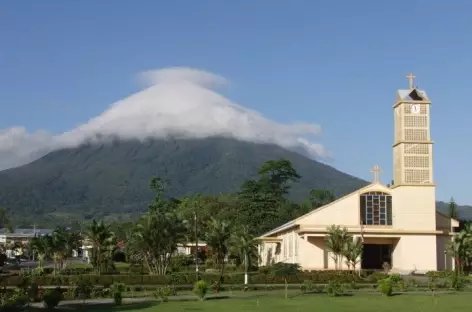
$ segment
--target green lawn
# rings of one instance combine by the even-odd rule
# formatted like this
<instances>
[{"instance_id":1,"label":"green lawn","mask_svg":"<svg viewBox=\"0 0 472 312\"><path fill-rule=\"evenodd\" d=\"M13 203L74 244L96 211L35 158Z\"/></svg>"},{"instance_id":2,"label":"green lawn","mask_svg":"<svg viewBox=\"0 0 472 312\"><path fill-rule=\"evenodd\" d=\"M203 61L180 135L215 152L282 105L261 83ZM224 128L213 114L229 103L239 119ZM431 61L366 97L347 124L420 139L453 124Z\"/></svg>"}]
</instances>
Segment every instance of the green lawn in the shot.
<instances>
[{"instance_id":1,"label":"green lawn","mask_svg":"<svg viewBox=\"0 0 472 312\"><path fill-rule=\"evenodd\" d=\"M452 311L457 312L470 311L470 304L472 296L467 294L443 295L423 295L407 294L390 297L383 297L379 295L357 295L350 297L331 298L326 295L303 295L286 300L281 296L269 296L256 298L207 300L207 301L168 302L163 304L144 303L119 307L89 307L81 311L98 312L114 311L143 312L182 312L186 311L217 312L248 312L255 311L259 312L292 311L302 312L306 311L353 312L377 312L381 311L404 312L419 312Z\"/></svg>"}]
</instances>

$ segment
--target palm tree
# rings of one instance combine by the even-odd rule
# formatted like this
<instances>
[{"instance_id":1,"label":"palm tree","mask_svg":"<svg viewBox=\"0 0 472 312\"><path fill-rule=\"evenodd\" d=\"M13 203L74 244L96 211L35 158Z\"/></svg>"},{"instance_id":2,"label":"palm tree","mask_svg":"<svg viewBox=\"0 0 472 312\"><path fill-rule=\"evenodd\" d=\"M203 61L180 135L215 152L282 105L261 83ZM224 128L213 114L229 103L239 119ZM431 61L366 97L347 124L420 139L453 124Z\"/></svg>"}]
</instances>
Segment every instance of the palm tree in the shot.
<instances>
[{"instance_id":1,"label":"palm tree","mask_svg":"<svg viewBox=\"0 0 472 312\"><path fill-rule=\"evenodd\" d=\"M44 263L45 259L49 256L52 250L53 245L51 236L47 235L48 236L36 236L32 238L29 244L32 251L37 253L38 265L38 266L41 271L44 267Z\"/></svg>"},{"instance_id":2,"label":"palm tree","mask_svg":"<svg viewBox=\"0 0 472 312\"><path fill-rule=\"evenodd\" d=\"M71 256L73 251L79 247L81 240L80 234L69 230L63 227L58 227L53 231L52 236L53 257L54 261L59 263L59 268L64 269L67 264L67 258Z\"/></svg>"},{"instance_id":3,"label":"palm tree","mask_svg":"<svg viewBox=\"0 0 472 312\"><path fill-rule=\"evenodd\" d=\"M456 269L459 273L463 273L471 267L472 263L472 224L468 223L470 224L466 224L462 230L454 236L451 242L448 247L447 252L453 257L456 262Z\"/></svg>"},{"instance_id":4,"label":"palm tree","mask_svg":"<svg viewBox=\"0 0 472 312\"><path fill-rule=\"evenodd\" d=\"M219 220L212 217L208 224L208 229L205 235L207 245L210 247L215 259L216 264L220 266L220 282L222 282L224 273L225 264L226 256L228 255L230 238L231 238L231 228L229 222L223 220Z\"/></svg>"},{"instance_id":5,"label":"palm tree","mask_svg":"<svg viewBox=\"0 0 472 312\"><path fill-rule=\"evenodd\" d=\"M94 219L88 229L87 236L92 246L92 251L91 262L95 269L97 274L101 274L102 269L108 270L112 264L112 259L113 253L116 249L116 240L114 234L106 224L102 221L98 222Z\"/></svg>"},{"instance_id":6,"label":"palm tree","mask_svg":"<svg viewBox=\"0 0 472 312\"><path fill-rule=\"evenodd\" d=\"M248 283L248 273L251 262L251 259L258 256L258 252L257 247L259 243L255 238L250 232L248 226L243 226L233 233L230 238L230 242L232 251L239 256L244 266L244 272L245 276L244 283L246 286Z\"/></svg>"},{"instance_id":7,"label":"palm tree","mask_svg":"<svg viewBox=\"0 0 472 312\"><path fill-rule=\"evenodd\" d=\"M335 263L335 269L337 270L341 268L342 264L343 253L344 247L347 241L353 238L348 234L347 228L342 228L338 225L332 225L327 228L327 235L325 239L325 243L327 248L332 252L332 257Z\"/></svg>"},{"instance_id":8,"label":"palm tree","mask_svg":"<svg viewBox=\"0 0 472 312\"><path fill-rule=\"evenodd\" d=\"M362 256L363 245L360 239L359 238L353 239L351 236L351 239L350 239L345 242L342 254L346 260L346 263L349 269L352 267L353 271L356 271L356 267L360 260L361 254Z\"/></svg>"}]
</instances>

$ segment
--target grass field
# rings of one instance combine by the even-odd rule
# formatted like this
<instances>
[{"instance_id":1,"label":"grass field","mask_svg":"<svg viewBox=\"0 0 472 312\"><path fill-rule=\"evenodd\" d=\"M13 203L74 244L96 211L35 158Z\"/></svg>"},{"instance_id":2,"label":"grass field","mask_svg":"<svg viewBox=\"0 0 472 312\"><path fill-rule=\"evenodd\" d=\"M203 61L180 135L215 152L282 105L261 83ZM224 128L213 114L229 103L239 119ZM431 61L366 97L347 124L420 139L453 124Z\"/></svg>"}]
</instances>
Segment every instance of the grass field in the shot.
<instances>
[{"instance_id":1,"label":"grass field","mask_svg":"<svg viewBox=\"0 0 472 312\"><path fill-rule=\"evenodd\" d=\"M426 295L405 294L391 297L383 297L379 295L357 295L350 297L343 297L331 298L326 295L304 295L285 300L282 296L271 296L252 298L209 300L205 301L169 302L161 304L153 303L143 303L118 307L107 306L95 307L85 307L80 311L99 312L115 311L142 312L183 312L187 311L216 312L250 312L297 311L302 312L306 311L355 312L369 312L390 311L400 312L404 311L413 312L431 312L448 311L461 312L470 311L470 303L472 296L467 294L436 295L438 296ZM71 311L70 307L67 311Z\"/></svg>"}]
</instances>

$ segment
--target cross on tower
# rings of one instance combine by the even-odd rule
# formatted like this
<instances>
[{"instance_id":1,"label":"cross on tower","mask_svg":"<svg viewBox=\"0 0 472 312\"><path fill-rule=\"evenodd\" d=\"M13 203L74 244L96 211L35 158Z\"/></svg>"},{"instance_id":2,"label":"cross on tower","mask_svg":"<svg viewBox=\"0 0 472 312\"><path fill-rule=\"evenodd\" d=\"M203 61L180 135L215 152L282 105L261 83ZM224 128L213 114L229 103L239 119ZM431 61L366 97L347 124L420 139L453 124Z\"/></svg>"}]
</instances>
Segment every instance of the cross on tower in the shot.
<instances>
[{"instance_id":1,"label":"cross on tower","mask_svg":"<svg viewBox=\"0 0 472 312\"><path fill-rule=\"evenodd\" d=\"M372 169L371 168L371 173L373 173L373 183L378 183L379 181L379 176L382 171L380 167L378 165L374 165Z\"/></svg>"},{"instance_id":2,"label":"cross on tower","mask_svg":"<svg viewBox=\"0 0 472 312\"><path fill-rule=\"evenodd\" d=\"M414 79L417 77L411 73L410 74L406 76L409 80L409 89L414 89Z\"/></svg>"}]
</instances>

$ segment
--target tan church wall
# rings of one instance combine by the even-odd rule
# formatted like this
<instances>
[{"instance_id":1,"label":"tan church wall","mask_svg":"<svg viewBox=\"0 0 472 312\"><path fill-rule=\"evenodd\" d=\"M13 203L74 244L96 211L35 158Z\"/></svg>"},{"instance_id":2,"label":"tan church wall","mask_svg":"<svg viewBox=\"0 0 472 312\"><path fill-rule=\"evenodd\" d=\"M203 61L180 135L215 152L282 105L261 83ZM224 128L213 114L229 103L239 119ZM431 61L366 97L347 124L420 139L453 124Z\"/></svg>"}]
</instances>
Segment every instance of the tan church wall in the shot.
<instances>
[{"instance_id":1,"label":"tan church wall","mask_svg":"<svg viewBox=\"0 0 472 312\"><path fill-rule=\"evenodd\" d=\"M263 266L270 265L277 262L276 261L277 257L278 257L277 253L279 252L277 246L279 244L272 242L265 242L259 245L259 254L260 256L259 261L259 265Z\"/></svg>"},{"instance_id":2,"label":"tan church wall","mask_svg":"<svg viewBox=\"0 0 472 312\"><path fill-rule=\"evenodd\" d=\"M392 190L392 202L393 228L405 230L425 230L434 231L436 227L435 191L435 187L421 186L410 186L406 187L397 187Z\"/></svg>"},{"instance_id":3,"label":"tan church wall","mask_svg":"<svg viewBox=\"0 0 472 312\"><path fill-rule=\"evenodd\" d=\"M300 237L300 251L299 263L303 270L332 270L336 269L336 265L334 260L333 253L326 248L325 237L313 237L307 236L306 239ZM343 259L339 259L338 268L343 269L348 269L347 265ZM358 267L361 265L359 263Z\"/></svg>"},{"instance_id":4,"label":"tan church wall","mask_svg":"<svg viewBox=\"0 0 472 312\"><path fill-rule=\"evenodd\" d=\"M298 263L299 253L300 252L299 239L298 234L294 231L298 228L294 228L281 232L275 236L272 237L281 241L279 242L262 242L259 252L260 252L260 265L267 265L279 262L290 263Z\"/></svg>"},{"instance_id":5,"label":"tan church wall","mask_svg":"<svg viewBox=\"0 0 472 312\"><path fill-rule=\"evenodd\" d=\"M411 271L415 271L415 270L423 272L430 271L437 271L437 249L436 244L437 240L435 235L405 235L400 238L395 247L393 252L392 259L393 261L392 268Z\"/></svg>"},{"instance_id":6,"label":"tan church wall","mask_svg":"<svg viewBox=\"0 0 472 312\"><path fill-rule=\"evenodd\" d=\"M454 269L453 258L447 253L447 249L449 244L451 240L451 236L437 236L437 248L438 270L452 270Z\"/></svg>"},{"instance_id":7,"label":"tan church wall","mask_svg":"<svg viewBox=\"0 0 472 312\"><path fill-rule=\"evenodd\" d=\"M359 201L359 197L358 193L354 193L338 201L316 210L312 214L300 219L297 223L306 226L315 225L318 227L327 227L334 224L348 226L357 226L360 224Z\"/></svg>"},{"instance_id":8,"label":"tan church wall","mask_svg":"<svg viewBox=\"0 0 472 312\"><path fill-rule=\"evenodd\" d=\"M458 223L452 219L439 213L436 213L436 229L439 230L453 231L453 226L458 226L458 224L454 224L454 223Z\"/></svg>"},{"instance_id":9,"label":"tan church wall","mask_svg":"<svg viewBox=\"0 0 472 312\"><path fill-rule=\"evenodd\" d=\"M299 245L300 249L299 262L303 270L317 270L324 269L327 264L325 260L324 247L324 238L320 237L307 237L305 240L303 237L299 237Z\"/></svg>"}]
</instances>

